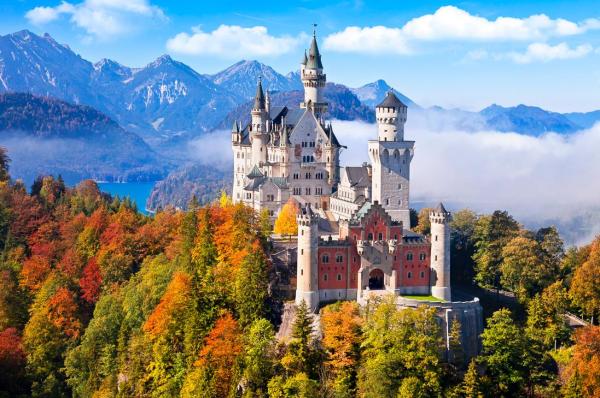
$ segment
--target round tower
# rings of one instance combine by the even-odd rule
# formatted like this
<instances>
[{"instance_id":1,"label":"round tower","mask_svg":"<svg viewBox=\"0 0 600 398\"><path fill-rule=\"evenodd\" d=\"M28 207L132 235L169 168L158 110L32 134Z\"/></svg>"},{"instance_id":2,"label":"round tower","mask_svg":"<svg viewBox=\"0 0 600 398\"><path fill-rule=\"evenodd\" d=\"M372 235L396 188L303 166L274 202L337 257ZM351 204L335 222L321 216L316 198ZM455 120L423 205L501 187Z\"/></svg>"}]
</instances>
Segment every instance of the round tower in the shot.
<instances>
[{"instance_id":1,"label":"round tower","mask_svg":"<svg viewBox=\"0 0 600 398\"><path fill-rule=\"evenodd\" d=\"M317 251L318 251L318 216L314 213L309 204L301 210L297 217L298 229L297 275L296 304L299 305L303 299L312 311L316 311L319 305L318 276Z\"/></svg>"},{"instance_id":2,"label":"round tower","mask_svg":"<svg viewBox=\"0 0 600 398\"><path fill-rule=\"evenodd\" d=\"M301 104L301 108L307 108L312 109L315 115L321 115L327 111L328 105L324 99L323 93L326 83L326 76L323 72L323 67L320 54L317 43L316 35L316 31L314 31L310 48L307 54L301 63L300 73L302 82L304 87L304 100Z\"/></svg>"},{"instance_id":3,"label":"round tower","mask_svg":"<svg viewBox=\"0 0 600 398\"><path fill-rule=\"evenodd\" d=\"M449 222L451 219L451 215L444 207L441 202L430 214L431 230L431 254L430 258L431 278L431 293L434 297L451 302L451 297L450 274L451 270L450 257L450 231Z\"/></svg>"},{"instance_id":4,"label":"round tower","mask_svg":"<svg viewBox=\"0 0 600 398\"><path fill-rule=\"evenodd\" d=\"M266 163L267 157L267 148L268 134L266 126L267 117L266 102L262 86L261 78L259 79L256 92L254 104L251 113L250 137L252 146L252 161L253 165L259 165L262 163Z\"/></svg>"},{"instance_id":5,"label":"round tower","mask_svg":"<svg viewBox=\"0 0 600 398\"><path fill-rule=\"evenodd\" d=\"M399 100L395 94L391 91L388 91L384 100L376 106L376 119L378 126L378 137L379 141L404 141L404 128L407 118L407 106Z\"/></svg>"}]
</instances>

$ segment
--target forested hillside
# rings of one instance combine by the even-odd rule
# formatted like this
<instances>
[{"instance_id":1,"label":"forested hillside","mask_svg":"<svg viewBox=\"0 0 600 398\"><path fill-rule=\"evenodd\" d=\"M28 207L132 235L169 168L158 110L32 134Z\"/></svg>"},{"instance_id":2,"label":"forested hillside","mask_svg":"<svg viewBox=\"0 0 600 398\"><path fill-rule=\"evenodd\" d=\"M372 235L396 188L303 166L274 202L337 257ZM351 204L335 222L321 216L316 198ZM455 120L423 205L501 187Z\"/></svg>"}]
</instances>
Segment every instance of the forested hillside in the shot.
<instances>
[{"instance_id":1,"label":"forested hillside","mask_svg":"<svg viewBox=\"0 0 600 398\"><path fill-rule=\"evenodd\" d=\"M354 302L336 303L321 309L319 334L305 306L299 306L289 341L275 339L282 302L273 296L268 222L243 205L232 205L226 196L202 208L192 203L187 213L166 209L151 217L144 216L128 201L102 195L93 181L85 181L71 190L58 178L38 179L28 194L23 184L10 182L4 151L0 157L0 396L68 397L236 397L523 397L595 397L600 389L600 326L588 326L573 334L562 317L564 310L582 311L588 317L599 313L600 238L589 246L563 252L561 239L551 228L530 233L504 212L478 216L468 211L456 212L453 223L453 259L461 284L475 279L480 286L515 291L518 301L514 314L505 308L490 315L482 337L482 354L468 364L460 350L460 327L453 323L450 338L454 353L447 363L439 358L442 340L432 309L399 309L387 298L361 309ZM421 216L420 230L427 231L426 218Z\"/></svg>"}]
</instances>

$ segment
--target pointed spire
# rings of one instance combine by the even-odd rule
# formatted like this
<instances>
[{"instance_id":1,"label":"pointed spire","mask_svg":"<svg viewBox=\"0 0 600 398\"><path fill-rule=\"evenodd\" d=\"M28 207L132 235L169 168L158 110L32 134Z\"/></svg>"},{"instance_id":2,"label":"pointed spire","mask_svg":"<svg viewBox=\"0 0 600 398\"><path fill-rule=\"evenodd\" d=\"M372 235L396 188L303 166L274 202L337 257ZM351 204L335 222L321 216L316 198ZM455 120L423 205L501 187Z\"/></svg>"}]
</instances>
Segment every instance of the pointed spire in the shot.
<instances>
[{"instance_id":1,"label":"pointed spire","mask_svg":"<svg viewBox=\"0 0 600 398\"><path fill-rule=\"evenodd\" d=\"M259 78L256 91L255 99L253 109L257 109L261 110L265 109L265 98L262 86L262 77L259 77Z\"/></svg>"},{"instance_id":2,"label":"pointed spire","mask_svg":"<svg viewBox=\"0 0 600 398\"><path fill-rule=\"evenodd\" d=\"M310 47L308 55L308 60L306 66L312 69L324 69L321 61L321 56L318 48L316 36L316 24L314 24L313 36Z\"/></svg>"},{"instance_id":3,"label":"pointed spire","mask_svg":"<svg viewBox=\"0 0 600 398\"><path fill-rule=\"evenodd\" d=\"M304 53L304 55L302 61L301 60L301 65L307 66L306 65L308 61L307 52L305 48Z\"/></svg>"},{"instance_id":4,"label":"pointed spire","mask_svg":"<svg viewBox=\"0 0 600 398\"><path fill-rule=\"evenodd\" d=\"M233 123L232 132L239 132L239 127L237 121L234 121Z\"/></svg>"}]
</instances>

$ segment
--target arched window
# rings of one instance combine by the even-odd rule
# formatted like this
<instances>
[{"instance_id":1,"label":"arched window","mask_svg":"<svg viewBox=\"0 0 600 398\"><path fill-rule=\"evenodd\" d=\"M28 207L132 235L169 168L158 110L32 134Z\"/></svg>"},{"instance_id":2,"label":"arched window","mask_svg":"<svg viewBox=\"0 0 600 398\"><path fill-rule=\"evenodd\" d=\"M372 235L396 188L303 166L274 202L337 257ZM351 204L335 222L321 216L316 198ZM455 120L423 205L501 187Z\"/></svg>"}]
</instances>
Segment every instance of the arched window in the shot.
<instances>
[{"instance_id":1,"label":"arched window","mask_svg":"<svg viewBox=\"0 0 600 398\"><path fill-rule=\"evenodd\" d=\"M413 259L413 253L409 252L408 254L407 252L407 259L408 261L412 261Z\"/></svg>"},{"instance_id":2,"label":"arched window","mask_svg":"<svg viewBox=\"0 0 600 398\"><path fill-rule=\"evenodd\" d=\"M329 263L329 258L328 254L324 254L322 257L322 262L325 263Z\"/></svg>"},{"instance_id":3,"label":"arched window","mask_svg":"<svg viewBox=\"0 0 600 398\"><path fill-rule=\"evenodd\" d=\"M337 274L337 280L340 281L342 280L342 275L341 274Z\"/></svg>"},{"instance_id":4,"label":"arched window","mask_svg":"<svg viewBox=\"0 0 600 398\"><path fill-rule=\"evenodd\" d=\"M328 280L328 274L324 274L323 276L323 280L326 281Z\"/></svg>"},{"instance_id":5,"label":"arched window","mask_svg":"<svg viewBox=\"0 0 600 398\"><path fill-rule=\"evenodd\" d=\"M420 273L420 277L422 280L425 276L425 274L422 270Z\"/></svg>"},{"instance_id":6,"label":"arched window","mask_svg":"<svg viewBox=\"0 0 600 398\"><path fill-rule=\"evenodd\" d=\"M407 278L410 279L412 278L412 273L409 271L407 274Z\"/></svg>"}]
</instances>

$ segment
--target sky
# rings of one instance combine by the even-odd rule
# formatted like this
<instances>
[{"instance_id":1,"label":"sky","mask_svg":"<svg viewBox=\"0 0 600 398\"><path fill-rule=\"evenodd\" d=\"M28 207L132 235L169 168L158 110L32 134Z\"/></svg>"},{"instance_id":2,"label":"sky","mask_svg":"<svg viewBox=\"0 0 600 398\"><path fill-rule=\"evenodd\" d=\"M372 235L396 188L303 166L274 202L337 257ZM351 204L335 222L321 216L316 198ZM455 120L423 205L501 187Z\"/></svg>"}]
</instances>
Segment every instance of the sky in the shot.
<instances>
[{"instance_id":1,"label":"sky","mask_svg":"<svg viewBox=\"0 0 600 398\"><path fill-rule=\"evenodd\" d=\"M0 0L0 35L27 28L37 34L48 33L87 59L95 62L102 58L109 58L129 66L140 67L165 53L191 66L200 73L214 73L242 59L255 59L271 66L281 73L297 70L303 49L307 47L315 23L328 80L356 87L381 78L422 106L436 105L478 110L494 103L510 107L522 103L560 112L600 110L600 9L598 1L511 1L387 1L260 1L70 0Z\"/></svg>"}]
</instances>

